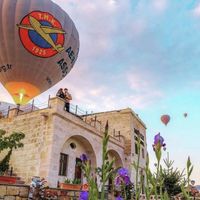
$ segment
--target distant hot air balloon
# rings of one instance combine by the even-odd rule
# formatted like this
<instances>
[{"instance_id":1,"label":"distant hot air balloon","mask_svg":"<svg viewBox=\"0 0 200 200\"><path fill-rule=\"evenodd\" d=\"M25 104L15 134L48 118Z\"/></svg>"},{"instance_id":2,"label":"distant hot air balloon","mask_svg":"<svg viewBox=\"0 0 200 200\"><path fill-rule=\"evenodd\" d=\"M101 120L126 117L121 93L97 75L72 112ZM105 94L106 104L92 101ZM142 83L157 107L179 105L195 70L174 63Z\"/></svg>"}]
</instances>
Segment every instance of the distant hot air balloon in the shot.
<instances>
[{"instance_id":1,"label":"distant hot air balloon","mask_svg":"<svg viewBox=\"0 0 200 200\"><path fill-rule=\"evenodd\" d=\"M161 118L161 120L166 126L170 120L170 116L168 115L162 115Z\"/></svg>"},{"instance_id":2,"label":"distant hot air balloon","mask_svg":"<svg viewBox=\"0 0 200 200\"><path fill-rule=\"evenodd\" d=\"M185 119L188 115L187 113L184 113L184 114Z\"/></svg>"},{"instance_id":3,"label":"distant hot air balloon","mask_svg":"<svg viewBox=\"0 0 200 200\"><path fill-rule=\"evenodd\" d=\"M79 36L74 24L65 11L50 0L0 0L0 77L0 81L2 84L9 92L17 104L25 104L33 98L54 85L66 76L72 68L77 58L79 50Z\"/></svg>"}]
</instances>

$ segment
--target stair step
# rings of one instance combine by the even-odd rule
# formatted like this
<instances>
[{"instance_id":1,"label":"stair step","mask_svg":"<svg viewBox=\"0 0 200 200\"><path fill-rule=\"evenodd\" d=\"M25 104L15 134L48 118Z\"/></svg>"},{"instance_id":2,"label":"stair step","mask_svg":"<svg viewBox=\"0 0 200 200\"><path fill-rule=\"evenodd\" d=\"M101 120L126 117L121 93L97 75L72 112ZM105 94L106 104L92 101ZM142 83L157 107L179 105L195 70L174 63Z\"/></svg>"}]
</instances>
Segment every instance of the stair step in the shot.
<instances>
[{"instance_id":1,"label":"stair step","mask_svg":"<svg viewBox=\"0 0 200 200\"><path fill-rule=\"evenodd\" d=\"M18 181L17 179L16 184L25 184L25 181L19 180Z\"/></svg>"}]
</instances>

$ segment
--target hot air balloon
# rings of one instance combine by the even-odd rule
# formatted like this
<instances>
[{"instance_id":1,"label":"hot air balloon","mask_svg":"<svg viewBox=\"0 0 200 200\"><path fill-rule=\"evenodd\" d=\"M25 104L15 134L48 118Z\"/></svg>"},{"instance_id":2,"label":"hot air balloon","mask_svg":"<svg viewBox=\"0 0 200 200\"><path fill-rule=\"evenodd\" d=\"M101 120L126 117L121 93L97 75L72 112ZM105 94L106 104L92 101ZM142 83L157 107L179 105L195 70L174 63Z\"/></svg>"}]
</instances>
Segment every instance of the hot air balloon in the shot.
<instances>
[{"instance_id":1,"label":"hot air balloon","mask_svg":"<svg viewBox=\"0 0 200 200\"><path fill-rule=\"evenodd\" d=\"M162 115L161 118L161 120L166 126L170 120L170 116L168 115Z\"/></svg>"},{"instance_id":2,"label":"hot air balloon","mask_svg":"<svg viewBox=\"0 0 200 200\"><path fill-rule=\"evenodd\" d=\"M185 119L188 115L187 113L184 113L184 114Z\"/></svg>"},{"instance_id":3,"label":"hot air balloon","mask_svg":"<svg viewBox=\"0 0 200 200\"><path fill-rule=\"evenodd\" d=\"M66 76L72 68L77 58L79 50L79 37L78 32L73 22L65 11L50 0L0 0L0 77L0 81L12 96L16 104L25 104L34 97L45 91L54 85Z\"/></svg>"}]
</instances>

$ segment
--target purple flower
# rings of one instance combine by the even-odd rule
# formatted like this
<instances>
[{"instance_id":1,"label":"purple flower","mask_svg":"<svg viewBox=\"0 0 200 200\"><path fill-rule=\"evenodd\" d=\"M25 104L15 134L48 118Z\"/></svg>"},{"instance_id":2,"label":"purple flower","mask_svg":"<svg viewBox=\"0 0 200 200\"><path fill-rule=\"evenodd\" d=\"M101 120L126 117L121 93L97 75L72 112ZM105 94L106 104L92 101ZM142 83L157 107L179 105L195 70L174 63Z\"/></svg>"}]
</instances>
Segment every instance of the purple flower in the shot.
<instances>
[{"instance_id":1,"label":"purple flower","mask_svg":"<svg viewBox=\"0 0 200 200\"><path fill-rule=\"evenodd\" d=\"M125 168L120 168L117 172L118 175L116 176L115 181L115 185L118 186L122 184L129 185L131 183L130 178L128 174L128 170Z\"/></svg>"},{"instance_id":2,"label":"purple flower","mask_svg":"<svg viewBox=\"0 0 200 200\"><path fill-rule=\"evenodd\" d=\"M86 162L88 159L86 155L87 154L82 154L80 157L80 158L82 162Z\"/></svg>"},{"instance_id":3,"label":"purple flower","mask_svg":"<svg viewBox=\"0 0 200 200\"><path fill-rule=\"evenodd\" d=\"M118 196L118 198L117 196L115 200L122 200L124 199L120 196Z\"/></svg>"},{"instance_id":4,"label":"purple flower","mask_svg":"<svg viewBox=\"0 0 200 200\"><path fill-rule=\"evenodd\" d=\"M154 145L157 145L159 142L162 146L164 142L164 139L160 134L159 132L156 136L155 134L154 141Z\"/></svg>"},{"instance_id":5,"label":"purple flower","mask_svg":"<svg viewBox=\"0 0 200 200\"><path fill-rule=\"evenodd\" d=\"M124 177L124 182L127 186L128 185L131 183L130 178L128 175Z\"/></svg>"},{"instance_id":6,"label":"purple flower","mask_svg":"<svg viewBox=\"0 0 200 200\"><path fill-rule=\"evenodd\" d=\"M79 198L79 200L88 200L89 197L89 193L86 191L81 191Z\"/></svg>"},{"instance_id":7,"label":"purple flower","mask_svg":"<svg viewBox=\"0 0 200 200\"><path fill-rule=\"evenodd\" d=\"M155 134L154 141L153 147L154 151L157 150L159 150L162 146L165 151L166 149L166 144L164 143L164 139L160 134L159 132L156 136Z\"/></svg>"},{"instance_id":8,"label":"purple flower","mask_svg":"<svg viewBox=\"0 0 200 200\"><path fill-rule=\"evenodd\" d=\"M123 177L128 175L128 170L125 168L120 168L120 170L119 168L117 172L119 176Z\"/></svg>"},{"instance_id":9,"label":"purple flower","mask_svg":"<svg viewBox=\"0 0 200 200\"><path fill-rule=\"evenodd\" d=\"M115 179L115 185L117 186L121 185L121 183L123 179L119 176L118 175Z\"/></svg>"}]
</instances>

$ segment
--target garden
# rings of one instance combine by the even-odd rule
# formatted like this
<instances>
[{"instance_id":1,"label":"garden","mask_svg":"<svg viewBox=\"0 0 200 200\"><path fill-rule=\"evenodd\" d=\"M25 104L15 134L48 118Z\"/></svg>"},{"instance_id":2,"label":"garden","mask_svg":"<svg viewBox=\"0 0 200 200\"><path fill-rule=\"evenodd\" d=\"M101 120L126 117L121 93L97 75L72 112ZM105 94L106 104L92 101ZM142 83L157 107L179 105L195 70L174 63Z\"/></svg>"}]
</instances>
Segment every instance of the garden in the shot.
<instances>
[{"instance_id":1,"label":"garden","mask_svg":"<svg viewBox=\"0 0 200 200\"><path fill-rule=\"evenodd\" d=\"M100 200L109 199L105 195L107 191L105 186L106 186L109 179L112 179L112 184L109 190L111 195L110 199L121 200L138 200L143 198L148 200L153 199L159 200L180 199L187 199L185 200L196 198L199 196L199 192L191 183L191 175L193 170L193 166L191 162L190 157L188 157L185 170L181 171L178 169L173 167L174 161L170 160L169 153L166 159L164 159L162 157L162 151L166 151L166 145L163 138L160 133L155 135L154 140L152 147L154 151L157 162L155 165L156 169L153 173L149 167L149 157L147 154L147 160L145 170L145 176L140 176L139 170L140 156L139 152L137 162L132 163L132 170L136 170L136 179L134 183L131 182L130 177L130 172L125 168L114 169L113 166L114 160L110 161L108 160L108 156L107 145L109 140L108 129L108 124L106 124L102 145L103 151L102 158L103 162L102 166L95 170L95 175L91 172L91 168L89 160L85 154L81 155L82 164L82 168L85 176L87 180L89 187L88 191L82 191L80 194L79 200ZM140 153L141 147L140 137L137 142L138 149ZM143 186L141 182L145 181L144 192L144 196L141 195ZM100 179L100 184L98 185L94 177L96 177L97 175ZM160 165L162 160L163 159L164 165ZM145 180L142 179L145 177Z\"/></svg>"}]
</instances>

